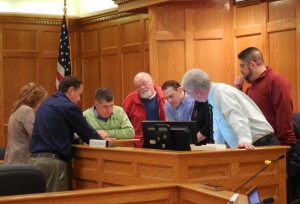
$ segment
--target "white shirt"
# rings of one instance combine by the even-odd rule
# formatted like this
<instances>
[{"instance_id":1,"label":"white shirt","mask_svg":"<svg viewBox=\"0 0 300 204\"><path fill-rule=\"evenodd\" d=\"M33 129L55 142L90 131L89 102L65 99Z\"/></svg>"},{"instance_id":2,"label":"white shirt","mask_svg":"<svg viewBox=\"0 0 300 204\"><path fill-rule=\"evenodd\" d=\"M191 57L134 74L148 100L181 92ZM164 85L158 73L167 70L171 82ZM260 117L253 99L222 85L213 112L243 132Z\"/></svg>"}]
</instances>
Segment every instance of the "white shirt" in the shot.
<instances>
[{"instance_id":1,"label":"white shirt","mask_svg":"<svg viewBox=\"0 0 300 204\"><path fill-rule=\"evenodd\" d=\"M213 106L213 132L214 139L216 144L224 144L226 140L228 145L232 148L236 148L238 144L244 142L253 143L264 136L273 133L274 131L270 124L269 124L260 110L256 104L245 94L239 90L229 85L222 83L212 83L208 96L208 103Z\"/></svg>"}]
</instances>

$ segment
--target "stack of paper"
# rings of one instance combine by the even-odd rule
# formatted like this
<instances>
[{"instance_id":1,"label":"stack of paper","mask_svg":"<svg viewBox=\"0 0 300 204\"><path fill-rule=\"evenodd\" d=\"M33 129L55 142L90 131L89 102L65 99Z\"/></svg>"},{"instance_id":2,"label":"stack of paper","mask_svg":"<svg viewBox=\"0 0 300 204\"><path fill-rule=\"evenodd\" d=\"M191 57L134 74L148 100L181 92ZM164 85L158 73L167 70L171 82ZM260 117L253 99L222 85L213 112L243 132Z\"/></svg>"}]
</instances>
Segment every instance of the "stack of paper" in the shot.
<instances>
[{"instance_id":1,"label":"stack of paper","mask_svg":"<svg viewBox=\"0 0 300 204\"><path fill-rule=\"evenodd\" d=\"M226 149L226 145L224 144L209 144L198 146L196 146L193 144L190 145L192 151L203 150L224 150Z\"/></svg>"}]
</instances>

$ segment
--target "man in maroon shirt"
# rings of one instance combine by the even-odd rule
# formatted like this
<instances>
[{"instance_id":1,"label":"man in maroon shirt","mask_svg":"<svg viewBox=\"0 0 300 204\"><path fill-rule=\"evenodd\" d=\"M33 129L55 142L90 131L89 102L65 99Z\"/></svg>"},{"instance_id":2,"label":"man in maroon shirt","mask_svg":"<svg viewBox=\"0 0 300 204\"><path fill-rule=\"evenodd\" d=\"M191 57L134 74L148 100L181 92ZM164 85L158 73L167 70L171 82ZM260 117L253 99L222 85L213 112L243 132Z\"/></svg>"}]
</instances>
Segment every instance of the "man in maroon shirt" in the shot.
<instances>
[{"instance_id":1,"label":"man in maroon shirt","mask_svg":"<svg viewBox=\"0 0 300 204\"><path fill-rule=\"evenodd\" d=\"M282 76L272 71L270 67L265 66L262 53L256 47L250 47L237 54L240 61L240 70L243 76L238 77L234 82L234 86L242 91L244 79L251 84L249 86L246 90L246 93L257 105L273 128L275 136L279 139L281 145L290 145L293 149L296 139L293 129L292 119L293 115L293 106L290 83ZM291 157L292 150L287 152L287 165Z\"/></svg>"}]
</instances>

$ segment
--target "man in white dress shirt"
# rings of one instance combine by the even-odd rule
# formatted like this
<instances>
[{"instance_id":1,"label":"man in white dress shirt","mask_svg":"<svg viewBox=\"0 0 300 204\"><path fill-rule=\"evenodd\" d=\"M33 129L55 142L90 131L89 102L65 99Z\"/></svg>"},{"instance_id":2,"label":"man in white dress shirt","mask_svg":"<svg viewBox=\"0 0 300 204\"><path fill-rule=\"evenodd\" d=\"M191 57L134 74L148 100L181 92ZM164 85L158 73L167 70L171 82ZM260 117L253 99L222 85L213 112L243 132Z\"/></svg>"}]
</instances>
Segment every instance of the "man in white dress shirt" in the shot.
<instances>
[{"instance_id":1,"label":"man in white dress shirt","mask_svg":"<svg viewBox=\"0 0 300 204\"><path fill-rule=\"evenodd\" d=\"M203 102L207 101L212 106L213 116L213 136L216 144L224 144L225 142L232 148L237 148L254 149L254 146L279 145L279 142L277 138L273 136L273 129L255 103L244 93L229 85L222 83L216 83L212 82L209 76L203 71L199 69L191 69L184 74L182 81L182 86L186 92L188 94L197 101Z\"/></svg>"}]
</instances>

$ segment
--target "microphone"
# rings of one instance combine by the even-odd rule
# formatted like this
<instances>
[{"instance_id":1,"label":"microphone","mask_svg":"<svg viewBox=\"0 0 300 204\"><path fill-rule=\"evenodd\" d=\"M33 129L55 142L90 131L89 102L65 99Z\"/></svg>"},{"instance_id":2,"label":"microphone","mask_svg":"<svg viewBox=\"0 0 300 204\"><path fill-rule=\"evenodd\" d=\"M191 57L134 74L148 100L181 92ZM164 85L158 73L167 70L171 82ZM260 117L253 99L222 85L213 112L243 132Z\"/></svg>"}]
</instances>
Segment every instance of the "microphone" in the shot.
<instances>
[{"instance_id":1,"label":"microphone","mask_svg":"<svg viewBox=\"0 0 300 204\"><path fill-rule=\"evenodd\" d=\"M265 160L265 164L267 164L259 171L249 179L237 188L234 192L235 193L239 190L245 185L258 175L260 173L264 170L271 164L278 161L279 160L283 159L284 157L285 159L285 155L280 155L277 159L273 160Z\"/></svg>"}]
</instances>

